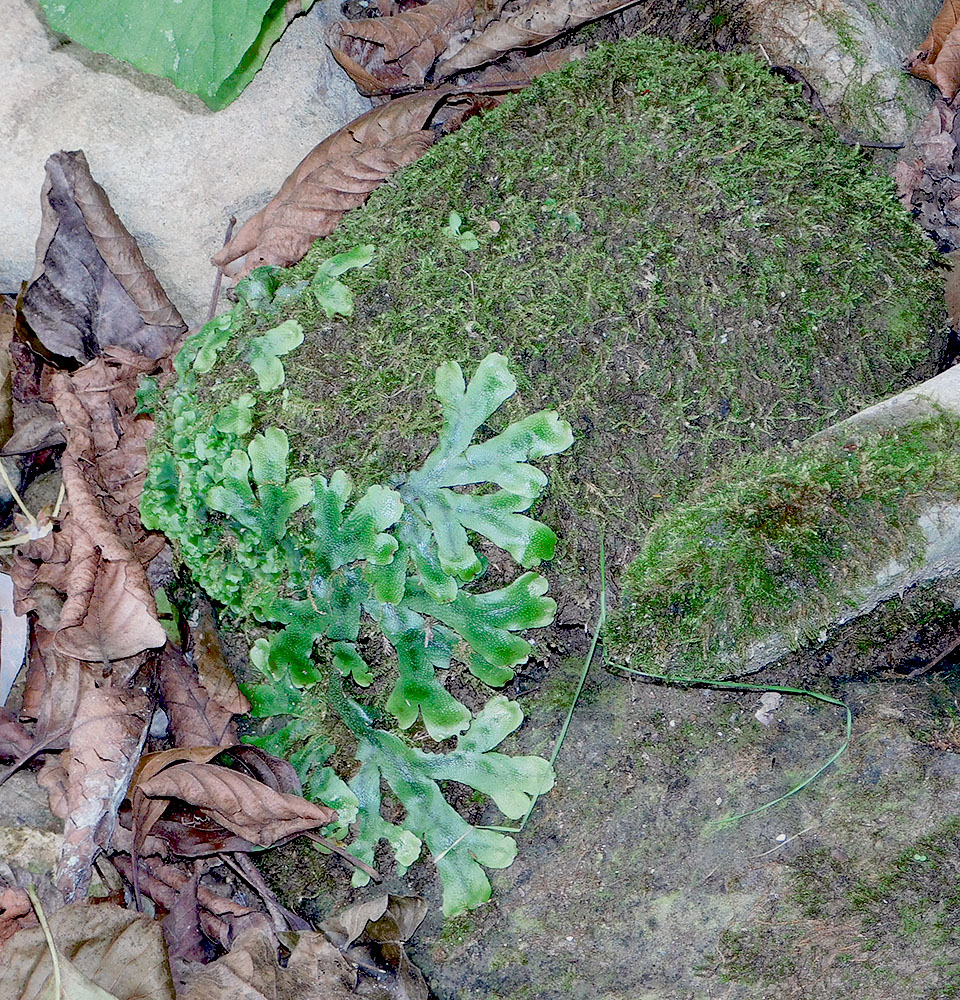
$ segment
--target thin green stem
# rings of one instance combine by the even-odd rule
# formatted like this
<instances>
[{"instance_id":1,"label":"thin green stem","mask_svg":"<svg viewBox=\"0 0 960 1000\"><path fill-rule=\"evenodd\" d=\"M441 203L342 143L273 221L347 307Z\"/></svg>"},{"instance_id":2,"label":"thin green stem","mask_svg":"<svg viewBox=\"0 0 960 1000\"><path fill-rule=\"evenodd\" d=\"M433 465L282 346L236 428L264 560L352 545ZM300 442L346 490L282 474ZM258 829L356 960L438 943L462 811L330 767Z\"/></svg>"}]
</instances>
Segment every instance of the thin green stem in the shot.
<instances>
[{"instance_id":1,"label":"thin green stem","mask_svg":"<svg viewBox=\"0 0 960 1000\"><path fill-rule=\"evenodd\" d=\"M718 821L719 827L732 824L746 817L763 812L797 794L809 785L842 756L849 746L852 736L852 714L849 707L841 700L816 691L785 686L748 684L736 681L706 680L689 677L651 674L618 664L613 664L604 660L607 667L650 680L685 687L703 687L741 691L775 692L806 697L843 708L846 714L844 740L832 756L803 781L775 799L752 809Z\"/></svg>"},{"instance_id":2,"label":"thin green stem","mask_svg":"<svg viewBox=\"0 0 960 1000\"><path fill-rule=\"evenodd\" d=\"M552 768L560 753L576 707L583 689L589 670L594 658L606 617L605 547L603 534L601 531L600 542L600 563L601 577L600 608L590 647L583 666L577 687L549 760ZM526 812L518 827L488 826L478 828L507 833L521 833L525 827L541 794L537 793L532 799Z\"/></svg>"}]
</instances>

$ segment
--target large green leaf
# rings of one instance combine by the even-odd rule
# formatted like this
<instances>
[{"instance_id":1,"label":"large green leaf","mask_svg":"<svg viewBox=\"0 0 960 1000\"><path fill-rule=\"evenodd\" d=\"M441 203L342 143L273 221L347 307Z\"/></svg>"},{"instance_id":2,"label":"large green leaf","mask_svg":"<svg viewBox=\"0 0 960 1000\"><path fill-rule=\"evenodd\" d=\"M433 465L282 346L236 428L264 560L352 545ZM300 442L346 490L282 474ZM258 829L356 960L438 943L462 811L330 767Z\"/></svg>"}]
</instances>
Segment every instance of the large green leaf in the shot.
<instances>
[{"instance_id":1,"label":"large green leaf","mask_svg":"<svg viewBox=\"0 0 960 1000\"><path fill-rule=\"evenodd\" d=\"M563 451L574 441L570 425L552 411L543 411L508 426L504 431L478 444L469 444L481 426L517 388L502 355L492 354L482 360L468 385L458 364L450 362L436 370L435 392L442 405L444 420L439 443L421 468L409 475L399 492L412 511L405 531L422 584L437 600L452 600L456 586L454 577L468 582L480 572L482 563L468 540L468 529L507 551L526 569L552 558L557 538L551 529L520 513L528 509L546 485L546 475L528 461ZM479 495L457 492L452 488L487 483L501 487L498 491Z\"/></svg>"},{"instance_id":2,"label":"large green leaf","mask_svg":"<svg viewBox=\"0 0 960 1000\"><path fill-rule=\"evenodd\" d=\"M180 88L197 94L215 111L228 105L244 88L262 64L272 44L280 37L288 22L289 12L285 0L40 0L51 27L87 48L117 57L146 72L171 79ZM300 9L307 10L314 0L302 0Z\"/></svg>"},{"instance_id":3,"label":"large green leaf","mask_svg":"<svg viewBox=\"0 0 960 1000\"><path fill-rule=\"evenodd\" d=\"M550 762L535 756L509 756L491 751L522 723L521 708L501 696L494 696L480 712L467 732L458 738L456 749L446 754L427 753L410 746L395 735L372 729L368 740L361 741L357 754L364 767L349 784L360 802L360 832L351 849L360 857L371 861L377 840L383 838L395 846L405 830L427 844L443 881L443 911L447 915L477 906L489 899L491 888L483 868L508 868L516 854L515 840L500 833L472 826L448 804L437 782L448 779L459 781L492 798L502 813L515 820L524 816L534 798L553 787L554 775ZM407 812L400 828L386 823L380 813L380 777L384 779ZM362 885L366 877L360 872L353 882Z\"/></svg>"}]
</instances>

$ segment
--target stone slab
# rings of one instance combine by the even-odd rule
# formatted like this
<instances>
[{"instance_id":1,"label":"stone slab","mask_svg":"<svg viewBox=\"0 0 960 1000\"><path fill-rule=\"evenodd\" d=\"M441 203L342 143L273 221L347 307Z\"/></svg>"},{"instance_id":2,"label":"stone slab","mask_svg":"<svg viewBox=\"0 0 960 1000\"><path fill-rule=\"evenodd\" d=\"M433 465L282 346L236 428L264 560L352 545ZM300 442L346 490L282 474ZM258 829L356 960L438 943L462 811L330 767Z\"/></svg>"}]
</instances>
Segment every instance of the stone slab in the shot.
<instances>
[{"instance_id":1,"label":"stone slab","mask_svg":"<svg viewBox=\"0 0 960 1000\"><path fill-rule=\"evenodd\" d=\"M84 149L95 178L105 188L118 214L140 243L145 257L190 325L200 322L207 308L215 272L208 259L221 246L229 216L233 213L242 221L264 203L312 146L370 107L332 60L321 38L325 26L340 10L336 3L321 4L294 22L268 56L263 69L236 102L214 114L195 96L179 91L168 81L148 76L123 63L64 41L47 29L35 0L2 0L3 26L0 49L0 292L14 292L33 270L34 250L40 223L40 195L46 157L59 150Z\"/></svg>"}]
</instances>

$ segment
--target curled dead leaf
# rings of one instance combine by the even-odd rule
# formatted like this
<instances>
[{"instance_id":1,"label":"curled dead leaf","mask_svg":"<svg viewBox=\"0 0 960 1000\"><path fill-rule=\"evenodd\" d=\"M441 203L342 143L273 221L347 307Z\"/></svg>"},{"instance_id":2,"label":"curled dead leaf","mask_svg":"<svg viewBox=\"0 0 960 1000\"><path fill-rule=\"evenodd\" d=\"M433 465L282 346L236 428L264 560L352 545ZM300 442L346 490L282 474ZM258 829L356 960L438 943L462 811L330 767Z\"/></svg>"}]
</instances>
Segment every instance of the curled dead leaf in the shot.
<instances>
[{"instance_id":1,"label":"curled dead leaf","mask_svg":"<svg viewBox=\"0 0 960 1000\"><path fill-rule=\"evenodd\" d=\"M428 908L425 900L418 896L400 896L390 894L352 906L321 924L321 930L362 973L373 974L385 995L400 1000L427 1000L428 988L420 971L408 958L404 946L412 937L424 919ZM362 981L357 992L366 992Z\"/></svg>"},{"instance_id":2,"label":"curled dead leaf","mask_svg":"<svg viewBox=\"0 0 960 1000\"><path fill-rule=\"evenodd\" d=\"M37 754L46 750L61 750L68 745L81 695L85 689L94 685L94 676L76 660L60 653L55 648L54 633L34 624L30 644L27 675L21 712L21 717L36 720L31 734L18 722L22 735L19 739L19 750L8 770L0 774L0 784L12 773ZM0 721L0 755L3 755L3 727Z\"/></svg>"},{"instance_id":3,"label":"curled dead leaf","mask_svg":"<svg viewBox=\"0 0 960 1000\"><path fill-rule=\"evenodd\" d=\"M556 70L572 61L582 59L586 51L586 46L569 46L564 48L538 53L528 56L513 56L488 66L477 77L468 77L467 86L483 90L498 87L508 90L518 90L527 86L536 78L544 73Z\"/></svg>"},{"instance_id":4,"label":"curled dead leaf","mask_svg":"<svg viewBox=\"0 0 960 1000\"><path fill-rule=\"evenodd\" d=\"M171 799L179 799L190 804L226 829L255 845L267 847L296 834L328 825L336 816L334 811L294 795L277 791L249 776L217 764L184 762L170 766L148 780L139 780L136 791L147 799L167 805Z\"/></svg>"},{"instance_id":5,"label":"curled dead leaf","mask_svg":"<svg viewBox=\"0 0 960 1000\"><path fill-rule=\"evenodd\" d=\"M346 1000L360 996L376 997L380 1000L427 1000L428 991L422 975L406 956L404 946L424 918L427 904L419 897L390 895L353 906L322 925L323 933L290 932L279 935L279 942L290 955L285 967L278 962L278 939L263 929L247 932L238 937L230 953L207 966L191 971L182 1000Z\"/></svg>"},{"instance_id":6,"label":"curled dead leaf","mask_svg":"<svg viewBox=\"0 0 960 1000\"><path fill-rule=\"evenodd\" d=\"M213 853L221 850L242 851L268 846L331 823L336 817L335 811L301 798L299 780L290 763L254 747L238 745L174 749L144 756L130 785L135 855L139 853L148 834L155 831L187 856ZM190 820L162 828L157 825L174 801L187 806L210 822L205 824ZM217 758L227 755L236 770L212 762Z\"/></svg>"},{"instance_id":7,"label":"curled dead leaf","mask_svg":"<svg viewBox=\"0 0 960 1000\"><path fill-rule=\"evenodd\" d=\"M242 703L234 698L226 683L213 679L214 694L202 681L195 666L188 662L179 648L168 643L163 650L158 670L160 694L169 719L173 741L180 746L210 746L236 744L238 740L234 718L235 712L247 710L239 707ZM242 698L237 688L236 695Z\"/></svg>"},{"instance_id":8,"label":"curled dead leaf","mask_svg":"<svg viewBox=\"0 0 960 1000\"><path fill-rule=\"evenodd\" d=\"M247 932L239 936L229 953L216 961L195 971L189 978L181 1000L355 1000L354 988L357 978L355 969L322 934L311 932L288 936L290 954L285 966L280 964L277 945L272 934L262 930Z\"/></svg>"},{"instance_id":9,"label":"curled dead leaf","mask_svg":"<svg viewBox=\"0 0 960 1000\"><path fill-rule=\"evenodd\" d=\"M392 17L370 18L335 22L330 29L328 44L339 62L366 96L412 89L423 86L426 75L439 55L446 49L452 36L461 31L472 22L474 14L474 0L431 0L431 2L407 10ZM363 72L355 75L350 69L358 65Z\"/></svg>"},{"instance_id":10,"label":"curled dead leaf","mask_svg":"<svg viewBox=\"0 0 960 1000\"><path fill-rule=\"evenodd\" d=\"M150 421L136 415L136 386L139 375L156 367L154 362L119 348L112 349L72 375L60 374L51 379L50 392L68 439L61 466L68 499L59 530L18 549L11 572L16 588L18 613L38 607L31 591L41 583L66 596L58 624L57 643L62 652L84 660L111 663L138 655L167 642L143 568L164 545L162 536L143 531L138 508L146 466L146 442L153 427Z\"/></svg>"},{"instance_id":11,"label":"curled dead leaf","mask_svg":"<svg viewBox=\"0 0 960 1000\"><path fill-rule=\"evenodd\" d=\"M48 922L63 968L70 967L83 979L74 978L71 990L69 972L64 977L64 998L96 996L93 992L83 994L75 983L91 982L117 1000L176 1000L159 924L145 916L110 903L95 904L71 904L48 916ZM31 927L17 932L0 947L0 995L7 1000L39 1000L52 995L53 966L43 931L40 927Z\"/></svg>"},{"instance_id":12,"label":"curled dead leaf","mask_svg":"<svg viewBox=\"0 0 960 1000\"><path fill-rule=\"evenodd\" d=\"M84 894L89 884L92 864L99 852L110 844L119 808L139 760L152 713L152 701L141 690L90 687L82 692L70 736L69 748L61 755L66 782L65 795L67 812L64 829L64 840L57 881L68 902Z\"/></svg>"},{"instance_id":13,"label":"curled dead leaf","mask_svg":"<svg viewBox=\"0 0 960 1000\"><path fill-rule=\"evenodd\" d=\"M235 714L244 714L250 710L249 701L241 692L225 658L210 603L201 600L198 623L191 631L193 646L193 655L199 681L211 700L223 708Z\"/></svg>"},{"instance_id":14,"label":"curled dead leaf","mask_svg":"<svg viewBox=\"0 0 960 1000\"><path fill-rule=\"evenodd\" d=\"M905 68L912 74L933 83L947 100L952 100L960 87L960 29L957 24L960 19L960 0L944 0L943 6L934 19L930 32L918 50L907 58Z\"/></svg>"},{"instance_id":15,"label":"curled dead leaf","mask_svg":"<svg viewBox=\"0 0 960 1000\"><path fill-rule=\"evenodd\" d=\"M586 23L635 4L639 0L530 0L523 4L510 3L501 11L500 15L461 47L448 50L436 68L435 79L446 79L453 75L493 61L509 51L545 44L553 38Z\"/></svg>"},{"instance_id":16,"label":"curled dead leaf","mask_svg":"<svg viewBox=\"0 0 960 1000\"><path fill-rule=\"evenodd\" d=\"M197 891L200 926L205 936L225 949L229 949L233 940L245 930L256 928L269 929L269 921L261 911L215 892L201 885ZM176 906L177 900L190 881L191 875L181 868L167 863L156 857L143 857L138 860L137 879L143 893L169 912ZM112 863L130 884L135 882L133 863L129 854L117 854L112 857Z\"/></svg>"},{"instance_id":17,"label":"curled dead leaf","mask_svg":"<svg viewBox=\"0 0 960 1000\"><path fill-rule=\"evenodd\" d=\"M6 758L16 760L22 757L32 755L31 753L34 743L33 737L23 724L18 720L15 712L0 706L0 759Z\"/></svg>"},{"instance_id":18,"label":"curled dead leaf","mask_svg":"<svg viewBox=\"0 0 960 1000\"><path fill-rule=\"evenodd\" d=\"M400 167L416 161L437 138L428 126L435 113L453 91L443 88L435 92L406 96L372 109L319 144L300 163L268 204L242 226L226 246L212 258L214 264L230 273L245 274L259 265L287 266L301 259L316 238L330 234L345 212L362 204L373 190Z\"/></svg>"},{"instance_id":19,"label":"curled dead leaf","mask_svg":"<svg viewBox=\"0 0 960 1000\"><path fill-rule=\"evenodd\" d=\"M18 931L24 928L37 925L32 905L26 890L14 886L4 887L0 886L0 946Z\"/></svg>"},{"instance_id":20,"label":"curled dead leaf","mask_svg":"<svg viewBox=\"0 0 960 1000\"><path fill-rule=\"evenodd\" d=\"M154 359L165 356L186 326L144 260L137 244L113 210L103 189L93 180L83 151L61 152L52 155L46 163L46 178L41 196L42 218L35 269L23 298L22 312L32 331L47 350L58 356L85 362L99 355L107 346L120 345Z\"/></svg>"}]
</instances>

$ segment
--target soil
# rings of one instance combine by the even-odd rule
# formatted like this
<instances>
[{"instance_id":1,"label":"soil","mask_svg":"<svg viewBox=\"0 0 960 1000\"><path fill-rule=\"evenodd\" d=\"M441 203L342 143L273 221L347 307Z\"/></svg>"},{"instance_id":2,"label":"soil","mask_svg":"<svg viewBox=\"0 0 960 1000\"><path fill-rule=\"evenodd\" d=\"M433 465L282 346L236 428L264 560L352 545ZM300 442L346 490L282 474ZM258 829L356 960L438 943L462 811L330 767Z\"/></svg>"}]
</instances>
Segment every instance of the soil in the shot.
<instances>
[{"instance_id":1,"label":"soil","mask_svg":"<svg viewBox=\"0 0 960 1000\"><path fill-rule=\"evenodd\" d=\"M493 900L481 909L445 922L440 915L440 886L427 865L416 865L404 880L387 880L388 891L420 891L433 905L410 950L438 1000L551 1000L569 997L608 1000L763 1000L786 997L807 1000L940 1000L960 992L960 825L955 814L960 781L960 671L949 657L936 671L905 679L960 637L960 614L952 610L960 588L948 584L919 588L815 649L746 680L762 685L808 686L842 700L852 710L852 740L846 752L822 776L781 804L724 826L722 820L773 801L818 769L844 742L844 710L801 696L787 696L769 727L755 719L761 693L690 689L646 683L594 662L557 762L558 786L540 801L519 840L520 854L510 869L492 874ZM525 749L549 752L580 674L589 638L581 630L570 635L567 654L520 677L518 684L528 719L520 738ZM274 854L267 870L306 915L319 917L348 896L343 873L304 869L302 854L290 847ZM473 822L501 822L493 809Z\"/></svg>"}]
</instances>

